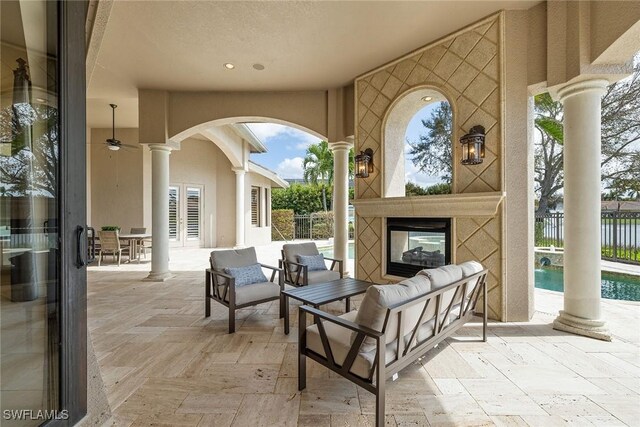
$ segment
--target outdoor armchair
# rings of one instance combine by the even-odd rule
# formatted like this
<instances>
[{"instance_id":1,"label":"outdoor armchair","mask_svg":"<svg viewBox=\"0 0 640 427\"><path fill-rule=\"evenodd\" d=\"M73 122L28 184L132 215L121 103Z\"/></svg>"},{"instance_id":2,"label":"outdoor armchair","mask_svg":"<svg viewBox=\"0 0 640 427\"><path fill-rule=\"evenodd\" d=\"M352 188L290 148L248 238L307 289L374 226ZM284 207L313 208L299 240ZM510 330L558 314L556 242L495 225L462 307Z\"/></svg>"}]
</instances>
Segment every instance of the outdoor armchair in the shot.
<instances>
[{"instance_id":1,"label":"outdoor armchair","mask_svg":"<svg viewBox=\"0 0 640 427\"><path fill-rule=\"evenodd\" d=\"M244 249L213 251L210 256L210 262L211 268L206 270L205 279L205 316L209 318L211 311L211 303L212 299L227 307L229 312L229 333L235 333L235 310L275 300L280 300L280 318L284 317L284 296L280 294L284 287L282 269L258 263L254 247ZM261 273L262 269L270 270L270 278L268 279ZM257 273L258 280L251 280L256 274Z\"/></svg>"},{"instance_id":2,"label":"outdoor armchair","mask_svg":"<svg viewBox=\"0 0 640 427\"><path fill-rule=\"evenodd\" d=\"M332 261L329 269L313 270L299 261L299 256L315 256L320 255L315 242L306 242L308 243L288 244L283 245L282 254L282 258L279 262L279 266L283 269L286 283L297 287L320 283L325 283L343 278L344 273L344 264L343 260L324 257L324 261ZM337 265L337 271L335 270Z\"/></svg>"}]
</instances>

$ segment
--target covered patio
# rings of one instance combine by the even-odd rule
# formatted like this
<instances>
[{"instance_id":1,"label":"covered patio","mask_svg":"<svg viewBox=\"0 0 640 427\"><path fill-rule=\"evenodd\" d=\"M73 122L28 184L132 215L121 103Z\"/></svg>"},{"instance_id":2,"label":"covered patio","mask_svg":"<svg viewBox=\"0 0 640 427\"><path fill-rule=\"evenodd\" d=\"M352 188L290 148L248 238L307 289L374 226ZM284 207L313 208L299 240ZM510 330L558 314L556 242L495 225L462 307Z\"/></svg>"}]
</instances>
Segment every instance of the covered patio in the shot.
<instances>
[{"instance_id":1,"label":"covered patio","mask_svg":"<svg viewBox=\"0 0 640 427\"><path fill-rule=\"evenodd\" d=\"M313 362L308 360L308 386L304 393L297 392L296 334L284 335L276 301L238 312L236 334L227 334L227 310L214 303L211 318L204 319L201 281L208 254L206 249L172 249L170 266L176 277L160 284L141 281L149 272L148 264L93 268L89 271L88 308L89 332L104 385L93 390L94 400L112 407L106 426L153 425L218 426L281 425L323 426L374 425L374 396ZM472 323L399 374L399 378L387 386L387 426L495 425L524 426L586 425L603 426L634 425L640 415L638 404L640 385L638 303L606 301L601 305L615 341L610 343L554 330L551 324L562 304L561 293L535 290L538 309L530 322L490 323L488 343L478 342L482 324ZM259 259L275 264L280 244L257 246ZM328 309L339 314L344 308L343 303L335 303ZM291 323L297 325L297 318L292 301Z\"/></svg>"}]
</instances>

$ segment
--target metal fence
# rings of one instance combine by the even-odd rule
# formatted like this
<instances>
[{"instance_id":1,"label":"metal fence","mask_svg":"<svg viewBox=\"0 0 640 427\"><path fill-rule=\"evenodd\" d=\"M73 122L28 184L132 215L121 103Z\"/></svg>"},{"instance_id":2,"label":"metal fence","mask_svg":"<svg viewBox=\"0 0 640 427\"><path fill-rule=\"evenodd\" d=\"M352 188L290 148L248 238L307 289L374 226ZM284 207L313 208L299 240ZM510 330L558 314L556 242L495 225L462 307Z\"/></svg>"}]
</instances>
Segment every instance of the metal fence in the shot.
<instances>
[{"instance_id":1,"label":"metal fence","mask_svg":"<svg viewBox=\"0 0 640 427\"><path fill-rule=\"evenodd\" d=\"M640 242L639 238L640 230L640 211L601 211L601 233L602 255L603 259L636 264L640 264ZM564 232L564 214L556 212L542 215L536 215L535 222L535 245L547 247L552 246L563 248Z\"/></svg>"},{"instance_id":2,"label":"metal fence","mask_svg":"<svg viewBox=\"0 0 640 427\"><path fill-rule=\"evenodd\" d=\"M295 225L294 232L294 239L303 239L318 240L332 238L333 237L333 217L328 218L317 214L311 214L309 215L294 215L294 221ZM349 239L354 239L354 232L353 223L350 219L349 224Z\"/></svg>"}]
</instances>

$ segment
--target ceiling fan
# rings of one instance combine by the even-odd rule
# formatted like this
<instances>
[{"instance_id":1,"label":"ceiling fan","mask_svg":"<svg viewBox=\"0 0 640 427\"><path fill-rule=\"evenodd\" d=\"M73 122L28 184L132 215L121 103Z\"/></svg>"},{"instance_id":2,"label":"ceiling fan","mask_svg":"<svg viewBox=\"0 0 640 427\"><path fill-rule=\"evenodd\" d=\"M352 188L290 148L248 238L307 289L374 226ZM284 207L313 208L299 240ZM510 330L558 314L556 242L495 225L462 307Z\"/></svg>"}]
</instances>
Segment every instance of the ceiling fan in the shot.
<instances>
[{"instance_id":1,"label":"ceiling fan","mask_svg":"<svg viewBox=\"0 0 640 427\"><path fill-rule=\"evenodd\" d=\"M119 148L133 149L137 150L140 147L132 145L124 144L119 140L115 138L115 110L118 106L115 104L110 104L112 111L112 138L106 139L105 144L106 142L108 150L117 151L121 149Z\"/></svg>"}]
</instances>

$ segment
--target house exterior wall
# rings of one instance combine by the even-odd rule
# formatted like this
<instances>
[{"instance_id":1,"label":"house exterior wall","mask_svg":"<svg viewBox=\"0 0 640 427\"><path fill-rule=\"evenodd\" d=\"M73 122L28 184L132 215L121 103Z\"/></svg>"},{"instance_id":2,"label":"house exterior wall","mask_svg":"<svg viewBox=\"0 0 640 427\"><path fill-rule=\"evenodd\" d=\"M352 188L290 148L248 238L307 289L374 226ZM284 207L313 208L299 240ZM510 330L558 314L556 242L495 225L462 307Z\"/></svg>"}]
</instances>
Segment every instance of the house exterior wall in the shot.
<instances>
[{"instance_id":1,"label":"house exterior wall","mask_svg":"<svg viewBox=\"0 0 640 427\"><path fill-rule=\"evenodd\" d=\"M264 245L271 242L271 225L270 218L267 223L267 215L270 214L271 198L271 191L268 192L268 197L265 197L265 188L271 189L271 183L267 178L255 173L247 173L246 178L245 187L246 229L245 241L247 246L260 245ZM251 224L251 191L252 187L258 187L260 190L261 209L260 216L260 226L255 226Z\"/></svg>"},{"instance_id":2,"label":"house exterior wall","mask_svg":"<svg viewBox=\"0 0 640 427\"><path fill-rule=\"evenodd\" d=\"M106 225L119 225L124 233L135 227L145 227L151 229L151 157L148 147L140 143L141 150L108 151L103 141L111 136L111 129L91 129L89 149L89 199L88 208L90 223L97 230ZM201 247L233 247L235 243L235 217L236 179L231 161L213 141L187 137L180 145L180 149L172 151L169 157L170 165L170 184L175 185L198 185L203 187L201 234ZM260 174L247 172L245 178L245 232L247 245L263 245L271 242L271 227L266 215L270 214L271 181ZM263 207L260 227L251 226L251 186L259 186ZM138 145L138 129L116 129L116 134L125 144ZM264 188L269 188L267 200L264 194ZM234 136L221 131L220 136ZM242 140L236 137L235 143L242 144Z\"/></svg>"}]
</instances>

